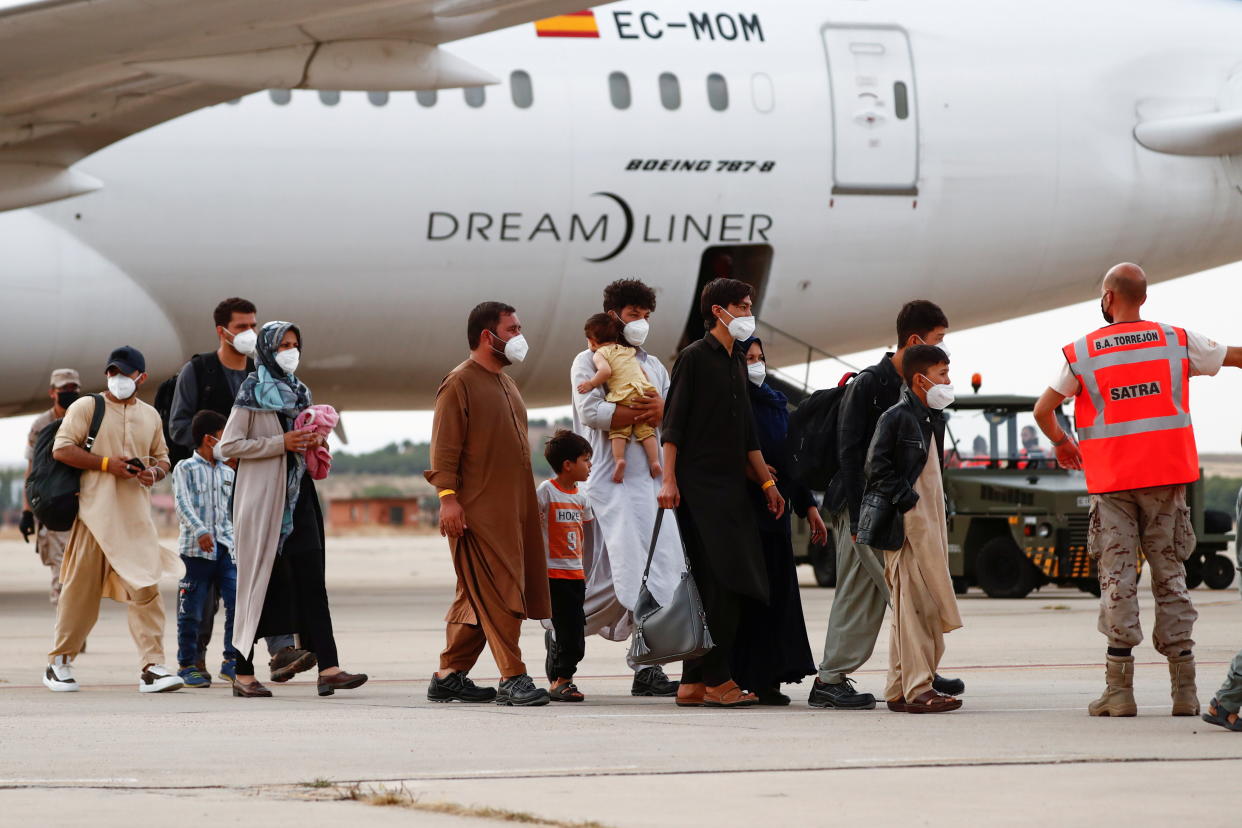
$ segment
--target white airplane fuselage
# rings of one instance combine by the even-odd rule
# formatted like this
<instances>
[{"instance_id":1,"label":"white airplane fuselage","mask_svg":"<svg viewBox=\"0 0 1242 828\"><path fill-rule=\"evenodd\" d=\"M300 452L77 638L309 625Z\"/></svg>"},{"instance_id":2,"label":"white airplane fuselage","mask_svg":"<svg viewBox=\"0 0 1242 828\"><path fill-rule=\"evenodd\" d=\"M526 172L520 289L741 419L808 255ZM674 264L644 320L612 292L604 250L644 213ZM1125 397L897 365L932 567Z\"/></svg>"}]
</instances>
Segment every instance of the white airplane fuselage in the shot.
<instances>
[{"instance_id":1,"label":"white airplane fuselage","mask_svg":"<svg viewBox=\"0 0 1242 828\"><path fill-rule=\"evenodd\" d=\"M600 308L601 288L618 277L640 277L659 291L648 350L672 356L693 313L708 248L728 248L738 275L758 282L761 319L824 350L842 353L891 342L896 307L911 297L935 299L960 329L1089 298L1105 268L1120 260L1138 261L1158 281L1242 259L1242 163L1236 158L1163 155L1136 143L1133 127L1145 118L1242 105L1242 3L1225 0L933 3L910 0L767 0L749 5L623 2L595 9L599 38L540 38L530 24L452 44L452 51L500 78L475 108L460 90L441 90L430 107L403 91L379 105L357 91L328 106L315 91L295 91L283 106L265 92L195 113L119 142L79 165L106 184L98 193L0 216L0 282L10 311L0 331L0 413L44 405L48 370L69 365L99 376L109 349L127 343L144 350L154 379L170 375L190 353L215 347L211 310L223 296L244 295L259 304L259 318L300 322L306 340L302 374L320 400L350 409L429 407L441 377L466 355L465 316L478 301L497 298L516 305L532 350L515 372L530 405L567 402L569 361L583 347L582 322ZM534 102L523 108L513 101L513 72L528 73ZM778 344L768 359L792 363L806 354Z\"/></svg>"}]
</instances>

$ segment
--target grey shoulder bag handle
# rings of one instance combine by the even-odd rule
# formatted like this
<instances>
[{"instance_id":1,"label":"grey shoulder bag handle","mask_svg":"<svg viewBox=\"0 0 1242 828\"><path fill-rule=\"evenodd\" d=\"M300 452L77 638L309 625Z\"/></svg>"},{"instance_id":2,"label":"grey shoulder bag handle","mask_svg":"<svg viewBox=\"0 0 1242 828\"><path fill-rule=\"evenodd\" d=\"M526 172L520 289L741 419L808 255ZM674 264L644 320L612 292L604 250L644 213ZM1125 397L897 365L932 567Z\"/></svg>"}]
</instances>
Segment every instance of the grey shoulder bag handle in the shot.
<instances>
[{"instance_id":1,"label":"grey shoulder bag handle","mask_svg":"<svg viewBox=\"0 0 1242 828\"><path fill-rule=\"evenodd\" d=\"M682 552L686 568L669 602L661 607L648 589L647 582L665 510L659 508L657 515L637 600L634 608L635 630L631 641L630 658L635 664L654 665L697 658L709 652L714 646L707 624L702 602L693 578L683 543Z\"/></svg>"}]
</instances>

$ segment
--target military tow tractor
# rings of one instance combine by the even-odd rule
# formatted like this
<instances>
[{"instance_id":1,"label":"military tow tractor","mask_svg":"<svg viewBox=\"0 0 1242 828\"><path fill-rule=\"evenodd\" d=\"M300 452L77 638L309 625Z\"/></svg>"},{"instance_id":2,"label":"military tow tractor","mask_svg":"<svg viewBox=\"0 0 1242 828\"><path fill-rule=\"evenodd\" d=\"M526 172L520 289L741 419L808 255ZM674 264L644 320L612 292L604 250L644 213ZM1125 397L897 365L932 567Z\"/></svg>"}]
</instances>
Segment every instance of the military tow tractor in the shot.
<instances>
[{"instance_id":1,"label":"military tow tractor","mask_svg":"<svg viewBox=\"0 0 1242 828\"><path fill-rule=\"evenodd\" d=\"M976 586L992 598L1021 598L1050 583L1100 594L1096 571L1087 549L1089 501L1083 474L1058 468L1052 449L1033 422L1034 397L978 394L959 399L947 412L944 483L948 502L950 572L959 595ZM1205 583L1213 589L1226 589L1234 581L1235 565L1224 553L1233 539L1231 515L1203 508L1202 480L1188 487L1188 499L1198 544L1187 564L1187 583L1192 587ZM804 546L820 585L836 585L832 538L827 547ZM1068 433L1074 428L1063 411L1058 411L1059 422ZM795 530L805 535L805 521L794 521Z\"/></svg>"}]
</instances>

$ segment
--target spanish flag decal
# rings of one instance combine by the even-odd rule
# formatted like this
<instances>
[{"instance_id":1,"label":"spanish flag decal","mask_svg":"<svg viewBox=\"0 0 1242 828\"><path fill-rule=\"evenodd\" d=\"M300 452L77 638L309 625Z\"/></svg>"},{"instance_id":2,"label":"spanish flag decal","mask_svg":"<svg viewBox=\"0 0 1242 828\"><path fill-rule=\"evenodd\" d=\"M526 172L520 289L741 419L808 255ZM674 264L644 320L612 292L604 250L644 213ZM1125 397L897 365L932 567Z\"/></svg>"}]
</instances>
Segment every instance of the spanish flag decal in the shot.
<instances>
[{"instance_id":1,"label":"spanish flag decal","mask_svg":"<svg viewBox=\"0 0 1242 828\"><path fill-rule=\"evenodd\" d=\"M535 21L536 32L538 37L562 37L599 38L599 28L593 11L586 10Z\"/></svg>"}]
</instances>

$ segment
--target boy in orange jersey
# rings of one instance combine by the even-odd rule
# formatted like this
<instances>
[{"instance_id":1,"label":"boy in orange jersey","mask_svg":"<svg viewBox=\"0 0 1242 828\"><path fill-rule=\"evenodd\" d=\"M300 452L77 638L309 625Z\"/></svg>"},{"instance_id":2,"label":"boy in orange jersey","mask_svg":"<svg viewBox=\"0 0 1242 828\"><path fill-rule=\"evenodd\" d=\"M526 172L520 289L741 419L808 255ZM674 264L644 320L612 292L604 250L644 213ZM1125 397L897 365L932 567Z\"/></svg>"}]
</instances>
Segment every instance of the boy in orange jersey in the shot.
<instances>
[{"instance_id":1,"label":"boy in orange jersey","mask_svg":"<svg viewBox=\"0 0 1242 828\"><path fill-rule=\"evenodd\" d=\"M579 492L578 484L588 479L592 463L592 447L583 437L562 428L547 440L544 455L556 476L539 484L537 495L545 540L552 614L552 628L544 634L548 653L545 666L551 686L548 692L553 702L581 702L585 698L573 682L573 677L585 652L585 577L583 562L586 523L593 520L594 516L586 495Z\"/></svg>"}]
</instances>

